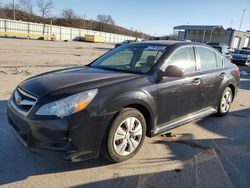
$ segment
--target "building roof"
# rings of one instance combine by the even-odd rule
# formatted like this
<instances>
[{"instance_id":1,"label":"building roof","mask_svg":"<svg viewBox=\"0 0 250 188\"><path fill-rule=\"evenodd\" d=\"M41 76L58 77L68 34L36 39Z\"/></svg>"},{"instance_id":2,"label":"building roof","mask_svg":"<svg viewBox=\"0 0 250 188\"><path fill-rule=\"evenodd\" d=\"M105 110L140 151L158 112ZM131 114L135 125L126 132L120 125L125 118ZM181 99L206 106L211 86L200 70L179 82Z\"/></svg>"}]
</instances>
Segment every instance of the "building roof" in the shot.
<instances>
[{"instance_id":1,"label":"building roof","mask_svg":"<svg viewBox=\"0 0 250 188\"><path fill-rule=\"evenodd\" d=\"M215 29L219 29L224 31L226 30L222 27L224 26L218 25L181 25L179 26L175 26L174 29L187 30L202 30L211 31Z\"/></svg>"}]
</instances>

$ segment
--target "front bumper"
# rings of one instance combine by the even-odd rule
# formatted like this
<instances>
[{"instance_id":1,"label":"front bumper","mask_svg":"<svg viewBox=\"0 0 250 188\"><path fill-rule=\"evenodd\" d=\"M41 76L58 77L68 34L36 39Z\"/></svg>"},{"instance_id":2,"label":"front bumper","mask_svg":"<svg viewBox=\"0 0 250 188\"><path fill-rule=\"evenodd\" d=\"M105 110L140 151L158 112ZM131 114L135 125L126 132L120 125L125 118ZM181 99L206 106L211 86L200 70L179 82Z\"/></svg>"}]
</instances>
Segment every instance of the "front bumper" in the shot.
<instances>
[{"instance_id":1,"label":"front bumper","mask_svg":"<svg viewBox=\"0 0 250 188\"><path fill-rule=\"evenodd\" d=\"M71 116L66 118L57 118L46 120L24 116L18 113L9 103L7 113L8 119L11 129L20 142L31 151L44 156L48 157L59 158L72 161L80 161L98 157L100 148L102 141L103 136L107 127L110 118L105 117L104 119L98 118L90 118L88 112L83 112Z\"/></svg>"}]
</instances>

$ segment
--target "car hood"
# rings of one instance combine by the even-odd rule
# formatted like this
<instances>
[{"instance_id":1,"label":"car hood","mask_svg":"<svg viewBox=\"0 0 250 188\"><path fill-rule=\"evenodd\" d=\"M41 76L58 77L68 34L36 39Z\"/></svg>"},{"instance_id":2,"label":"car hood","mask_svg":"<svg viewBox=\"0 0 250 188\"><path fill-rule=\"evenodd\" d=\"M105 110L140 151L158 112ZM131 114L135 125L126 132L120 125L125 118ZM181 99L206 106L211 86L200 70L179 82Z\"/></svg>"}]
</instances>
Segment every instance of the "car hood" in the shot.
<instances>
[{"instance_id":1,"label":"car hood","mask_svg":"<svg viewBox=\"0 0 250 188\"><path fill-rule=\"evenodd\" d=\"M54 71L49 72L32 77L22 82L18 87L35 96L39 98L49 93L56 93L61 94L67 92L68 94L83 91L89 89L97 88L106 85L128 80L141 76L135 74L116 72L107 70L88 67L79 67L77 68L70 68Z\"/></svg>"}]
</instances>

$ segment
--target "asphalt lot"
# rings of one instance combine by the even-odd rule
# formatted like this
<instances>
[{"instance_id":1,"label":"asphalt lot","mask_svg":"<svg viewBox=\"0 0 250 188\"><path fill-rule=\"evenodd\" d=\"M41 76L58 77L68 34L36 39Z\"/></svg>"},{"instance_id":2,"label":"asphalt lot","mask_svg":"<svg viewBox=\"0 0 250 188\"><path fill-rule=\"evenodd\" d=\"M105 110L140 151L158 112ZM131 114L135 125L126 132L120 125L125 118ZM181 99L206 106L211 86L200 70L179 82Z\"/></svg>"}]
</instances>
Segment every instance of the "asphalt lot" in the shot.
<instances>
[{"instance_id":1,"label":"asphalt lot","mask_svg":"<svg viewBox=\"0 0 250 188\"><path fill-rule=\"evenodd\" d=\"M86 63L113 47L113 45L72 42L57 42L5 39L0 39L0 163L0 186L7 187L203 187L250 187L250 73L250 67L241 67L242 74L240 90L228 116L220 118L213 116L208 117L196 122L190 123L172 130L170 136L158 136L151 139L147 138L140 152L133 159L117 164L111 164L102 158L76 163L48 159L32 154L22 146L12 134L6 119L6 105L10 94L17 84L27 77L46 71L61 68L81 65Z\"/></svg>"}]
</instances>

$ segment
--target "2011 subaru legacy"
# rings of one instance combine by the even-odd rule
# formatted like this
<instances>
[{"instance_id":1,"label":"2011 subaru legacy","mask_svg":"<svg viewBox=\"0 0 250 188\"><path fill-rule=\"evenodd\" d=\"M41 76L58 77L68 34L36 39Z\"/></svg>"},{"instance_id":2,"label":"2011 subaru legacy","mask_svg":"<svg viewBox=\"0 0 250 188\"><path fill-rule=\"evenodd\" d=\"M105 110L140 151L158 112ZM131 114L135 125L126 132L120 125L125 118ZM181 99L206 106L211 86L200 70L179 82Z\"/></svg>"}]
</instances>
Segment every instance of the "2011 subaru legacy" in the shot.
<instances>
[{"instance_id":1,"label":"2011 subaru legacy","mask_svg":"<svg viewBox=\"0 0 250 188\"><path fill-rule=\"evenodd\" d=\"M188 122L197 119L216 113L221 116L226 115L239 87L239 69L225 58L216 50L204 44L172 41L150 41L123 45L108 52L86 66L64 69L41 74L28 79L19 84L9 100L7 113L10 126L17 138L32 151L43 154L56 156L73 161L85 160L98 157L100 153L113 162L120 162L130 158L137 153L143 143L145 136L151 137L166 132L170 129Z\"/></svg>"}]
</instances>

